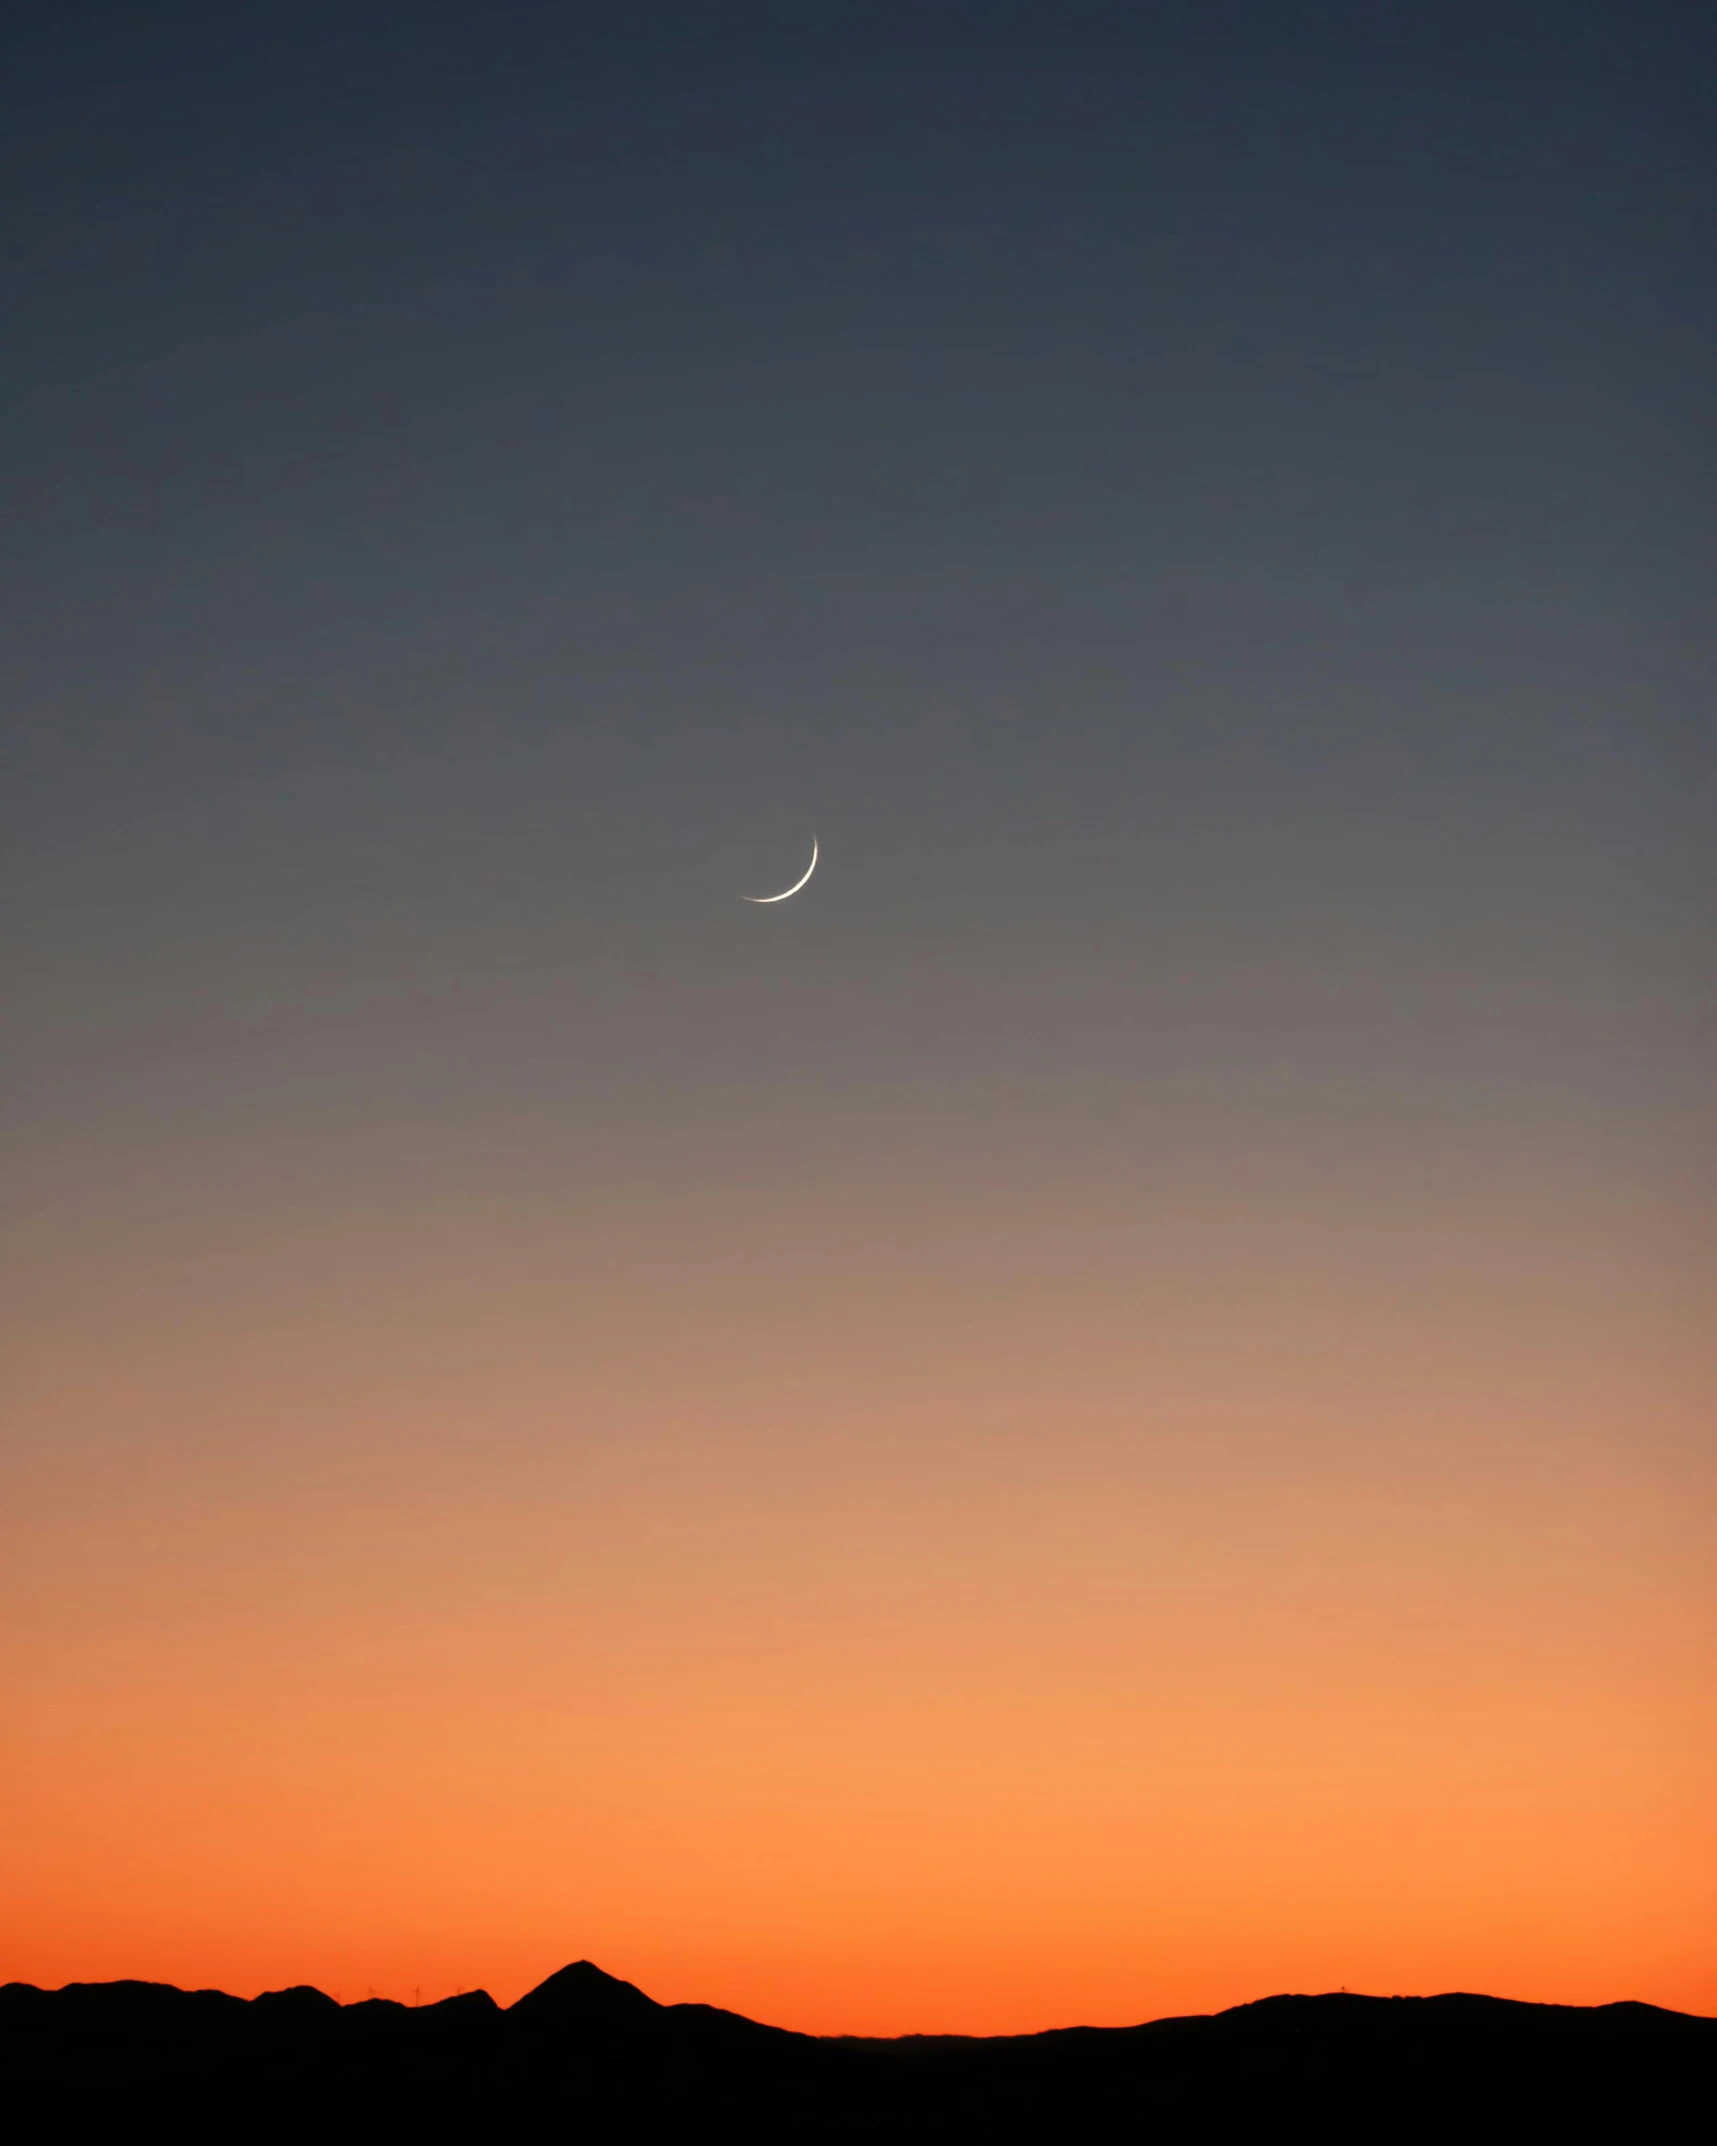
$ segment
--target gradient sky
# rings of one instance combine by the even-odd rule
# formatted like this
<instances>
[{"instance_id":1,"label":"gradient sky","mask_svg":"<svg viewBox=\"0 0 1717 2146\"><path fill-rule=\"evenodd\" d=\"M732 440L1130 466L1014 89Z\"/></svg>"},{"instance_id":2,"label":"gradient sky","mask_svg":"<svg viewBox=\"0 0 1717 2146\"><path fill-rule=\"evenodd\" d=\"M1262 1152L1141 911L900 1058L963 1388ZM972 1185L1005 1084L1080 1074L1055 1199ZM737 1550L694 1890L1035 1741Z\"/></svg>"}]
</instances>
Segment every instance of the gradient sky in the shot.
<instances>
[{"instance_id":1,"label":"gradient sky","mask_svg":"<svg viewBox=\"0 0 1717 2146\"><path fill-rule=\"evenodd\" d=\"M0 1004L0 1976L512 1995L579 1955L649 1987L816 2029L989 2029L1134 2019L1325 1986L1717 2007L1717 1535L1709 423L1714 34L1693 7L1296 8L77 7L35 10L4 64ZM793 903L743 904L801 871L815 830L824 861Z\"/></svg>"}]
</instances>

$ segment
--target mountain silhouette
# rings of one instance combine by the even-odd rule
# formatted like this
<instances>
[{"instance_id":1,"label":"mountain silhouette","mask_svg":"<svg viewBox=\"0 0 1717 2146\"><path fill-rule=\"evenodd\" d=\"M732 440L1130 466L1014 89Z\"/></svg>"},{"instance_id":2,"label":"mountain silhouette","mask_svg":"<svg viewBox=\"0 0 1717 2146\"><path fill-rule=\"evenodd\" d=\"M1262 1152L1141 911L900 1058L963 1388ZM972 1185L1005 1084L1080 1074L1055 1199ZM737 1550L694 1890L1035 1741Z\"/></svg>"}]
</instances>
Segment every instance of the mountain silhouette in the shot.
<instances>
[{"instance_id":1,"label":"mountain silhouette","mask_svg":"<svg viewBox=\"0 0 1717 2146\"><path fill-rule=\"evenodd\" d=\"M632 1984L609 1975L588 1960L581 1960L557 1971L510 2007L512 2018L529 2023L635 2026L666 2009Z\"/></svg>"},{"instance_id":2,"label":"mountain silhouette","mask_svg":"<svg viewBox=\"0 0 1717 2146\"><path fill-rule=\"evenodd\" d=\"M813 2037L702 2004L663 2005L583 1959L557 1972L506 2010L480 1990L419 2007L377 1998L347 2005L302 1985L246 1999L143 1982L0 1987L0 2093L22 2136L69 2136L146 2128L184 2136L487 2137L498 2128L551 2138L1016 2139L1252 2140L1280 2134L1328 2139L1650 2139L1698 2135L1717 2105L1717 2021L1630 2002L1587 2008L1535 2005L1460 1993L1432 1997L1276 1996L1227 2011L1120 2028L1072 2028L1019 2036Z\"/></svg>"}]
</instances>

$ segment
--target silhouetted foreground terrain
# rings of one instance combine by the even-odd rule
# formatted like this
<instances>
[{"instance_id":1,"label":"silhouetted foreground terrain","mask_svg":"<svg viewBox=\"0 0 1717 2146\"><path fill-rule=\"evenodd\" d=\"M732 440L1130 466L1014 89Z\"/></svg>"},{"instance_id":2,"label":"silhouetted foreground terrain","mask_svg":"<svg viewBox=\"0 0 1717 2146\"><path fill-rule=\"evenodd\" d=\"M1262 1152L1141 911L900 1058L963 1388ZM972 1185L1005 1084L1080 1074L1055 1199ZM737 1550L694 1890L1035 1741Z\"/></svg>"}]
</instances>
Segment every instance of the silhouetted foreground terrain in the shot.
<instances>
[{"instance_id":1,"label":"silhouetted foreground terrain","mask_svg":"<svg viewBox=\"0 0 1717 2146\"><path fill-rule=\"evenodd\" d=\"M700 2005L663 2006L584 1961L561 1971L504 2012L482 1991L416 2009L380 1999L346 2006L303 1986L247 2000L141 1982L0 1987L0 2065L5 2107L34 2121L25 2136L156 2134L487 2137L527 2129L531 2139L730 2135L781 2139L1196 2138L1609 2138L1640 2141L1717 2133L1717 2021L1626 2003L1578 2010L1455 1994L1425 1999L1280 1995L1213 2016L1002 2038L819 2039Z\"/></svg>"}]
</instances>

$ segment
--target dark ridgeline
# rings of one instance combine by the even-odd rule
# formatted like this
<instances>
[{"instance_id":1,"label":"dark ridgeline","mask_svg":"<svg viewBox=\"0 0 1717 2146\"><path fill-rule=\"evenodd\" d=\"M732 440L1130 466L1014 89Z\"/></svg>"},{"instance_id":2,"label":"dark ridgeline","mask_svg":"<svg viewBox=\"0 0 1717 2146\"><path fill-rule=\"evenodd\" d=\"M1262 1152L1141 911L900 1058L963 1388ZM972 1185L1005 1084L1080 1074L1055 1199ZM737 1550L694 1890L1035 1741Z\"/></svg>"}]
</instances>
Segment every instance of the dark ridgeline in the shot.
<instances>
[{"instance_id":1,"label":"dark ridgeline","mask_svg":"<svg viewBox=\"0 0 1717 2146\"><path fill-rule=\"evenodd\" d=\"M545 2138L726 2134L757 2138L1121 2137L1182 2140L1300 2135L1374 2140L1607 2137L1623 2142L1694 2136L1717 2114L1717 2021L1626 2002L1582 2010L1459 1994L1425 1998L1281 1995L1219 2014L1116 2029L1077 2028L1016 2037L816 2038L699 2004L664 2005L583 1961L560 1971L505 2012L481 1991L414 2009L383 1999L343 2006L310 1987L268 1993L253 2000L137 1982L0 1988L0 2070L7 2107L33 2138L130 2132L255 2136L284 2126L303 2136L493 2135L493 2126L526 2125Z\"/></svg>"}]
</instances>

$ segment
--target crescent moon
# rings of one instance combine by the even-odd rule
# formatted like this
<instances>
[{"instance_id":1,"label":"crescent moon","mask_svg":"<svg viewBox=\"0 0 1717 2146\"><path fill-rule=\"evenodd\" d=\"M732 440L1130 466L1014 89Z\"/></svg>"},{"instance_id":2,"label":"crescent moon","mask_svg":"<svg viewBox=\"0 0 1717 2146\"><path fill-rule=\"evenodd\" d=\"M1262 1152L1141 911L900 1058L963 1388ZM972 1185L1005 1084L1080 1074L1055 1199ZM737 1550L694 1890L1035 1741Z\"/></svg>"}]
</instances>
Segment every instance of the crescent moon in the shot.
<instances>
[{"instance_id":1,"label":"crescent moon","mask_svg":"<svg viewBox=\"0 0 1717 2146\"><path fill-rule=\"evenodd\" d=\"M817 839L813 833L813 844L810 863L802 877L781 893L760 897L747 895L742 897L745 901L757 904L772 904L786 900L803 888L812 876L818 860L818 846Z\"/></svg>"}]
</instances>

